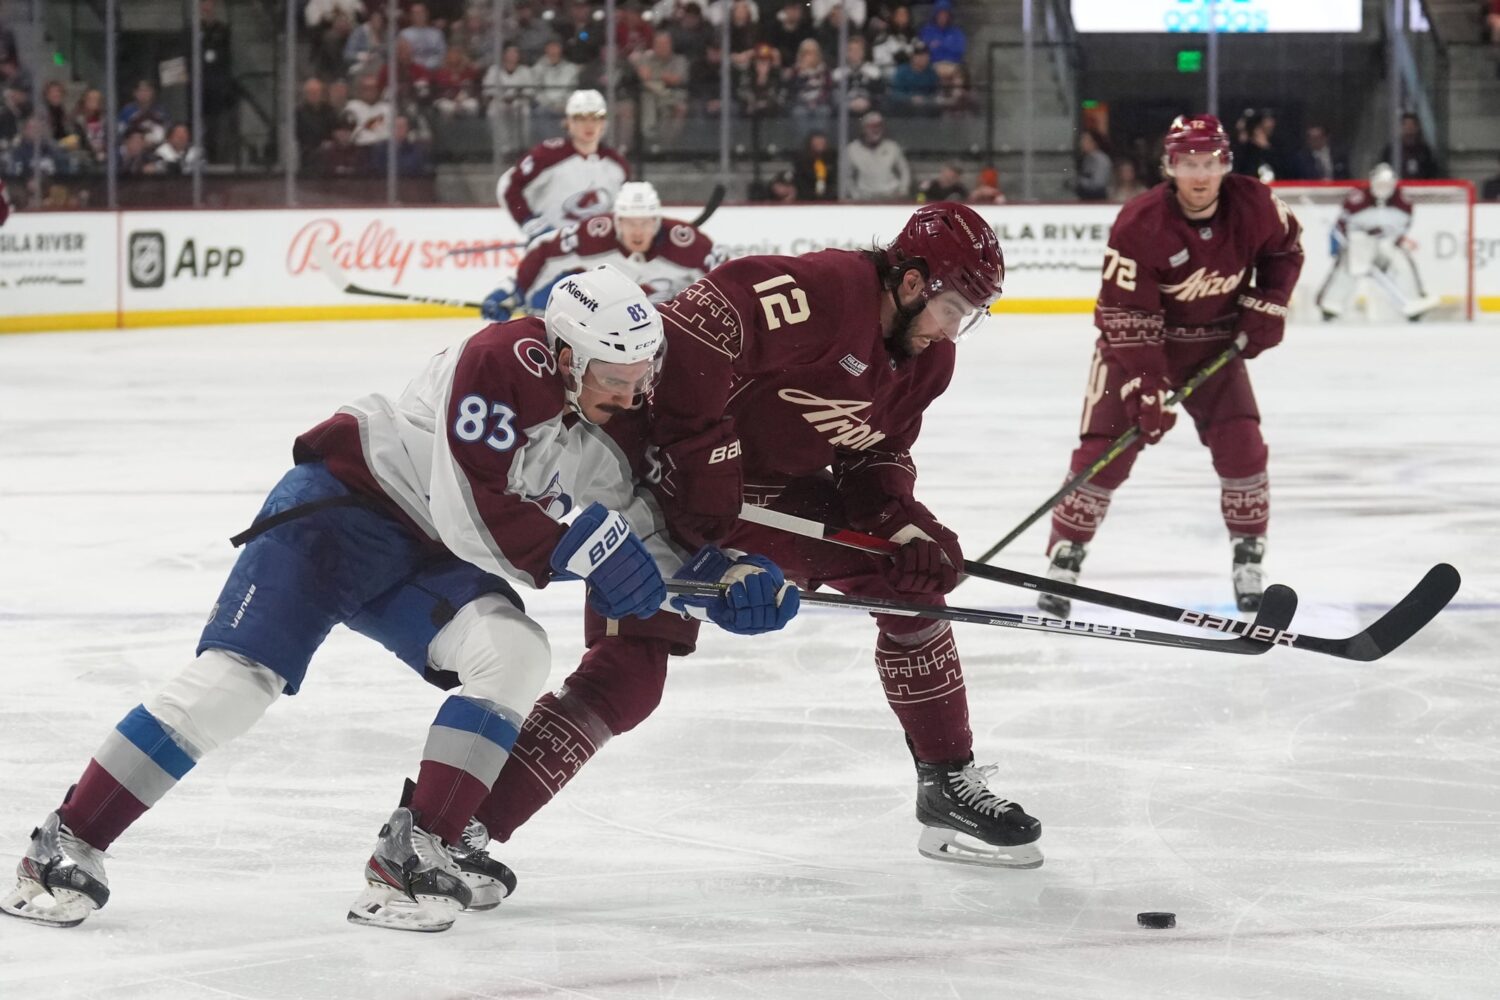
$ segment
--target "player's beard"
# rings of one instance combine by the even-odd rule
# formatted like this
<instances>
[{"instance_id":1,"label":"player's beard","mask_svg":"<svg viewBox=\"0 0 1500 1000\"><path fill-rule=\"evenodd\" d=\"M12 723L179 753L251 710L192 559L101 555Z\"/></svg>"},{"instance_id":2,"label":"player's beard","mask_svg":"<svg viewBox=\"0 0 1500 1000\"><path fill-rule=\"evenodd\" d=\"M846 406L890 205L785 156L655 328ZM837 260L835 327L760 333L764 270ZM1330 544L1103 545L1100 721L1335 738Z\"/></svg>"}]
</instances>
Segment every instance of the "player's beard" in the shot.
<instances>
[{"instance_id":1,"label":"player's beard","mask_svg":"<svg viewBox=\"0 0 1500 1000\"><path fill-rule=\"evenodd\" d=\"M926 301L919 299L915 307L903 307L898 304L892 328L885 338L888 350L896 357L903 360L916 357L918 353L914 348L911 334L913 326L926 307Z\"/></svg>"}]
</instances>

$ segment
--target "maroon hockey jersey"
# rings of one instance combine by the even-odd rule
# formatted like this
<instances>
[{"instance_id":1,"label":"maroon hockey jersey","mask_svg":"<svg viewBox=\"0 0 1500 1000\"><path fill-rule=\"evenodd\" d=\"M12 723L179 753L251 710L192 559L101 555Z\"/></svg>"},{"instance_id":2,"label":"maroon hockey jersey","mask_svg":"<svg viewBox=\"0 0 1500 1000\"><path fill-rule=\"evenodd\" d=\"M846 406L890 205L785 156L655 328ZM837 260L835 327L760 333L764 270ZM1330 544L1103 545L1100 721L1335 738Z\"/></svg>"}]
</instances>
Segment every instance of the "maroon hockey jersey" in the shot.
<instances>
[{"instance_id":1,"label":"maroon hockey jersey","mask_svg":"<svg viewBox=\"0 0 1500 1000\"><path fill-rule=\"evenodd\" d=\"M668 362L653 401L656 440L665 445L704 432L726 415L733 417L741 446L747 502L767 503L792 479L832 468L840 478L862 469L864 486L890 496L911 496L916 475L908 451L919 433L925 408L947 388L954 369L955 345L947 340L934 343L914 359L898 358L885 346L878 308L884 294L874 265L857 251L828 250L796 257L756 256L723 264L660 307L669 340Z\"/></svg>"},{"instance_id":2,"label":"maroon hockey jersey","mask_svg":"<svg viewBox=\"0 0 1500 1000\"><path fill-rule=\"evenodd\" d=\"M1234 334L1238 316L1237 295L1248 286L1289 296L1302 267L1301 226L1285 204L1266 185L1251 177L1231 174L1224 177L1217 209L1211 218L1191 221L1183 214L1171 183L1163 183L1127 203L1113 224L1106 252L1094 321L1101 333L1100 349L1132 370L1147 370L1141 362L1163 363L1163 359L1142 356L1164 351L1167 343L1211 343L1210 353L1217 353Z\"/></svg>"}]
</instances>

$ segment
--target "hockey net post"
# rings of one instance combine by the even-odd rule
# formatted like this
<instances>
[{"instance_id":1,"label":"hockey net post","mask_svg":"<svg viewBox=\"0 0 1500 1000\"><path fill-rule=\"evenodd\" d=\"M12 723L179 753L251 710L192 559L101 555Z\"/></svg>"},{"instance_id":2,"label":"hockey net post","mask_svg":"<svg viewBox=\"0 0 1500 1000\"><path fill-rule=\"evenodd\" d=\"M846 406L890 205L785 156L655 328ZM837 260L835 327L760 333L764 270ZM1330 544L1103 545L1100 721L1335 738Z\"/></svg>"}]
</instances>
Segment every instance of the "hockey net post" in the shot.
<instances>
[{"instance_id":1,"label":"hockey net post","mask_svg":"<svg viewBox=\"0 0 1500 1000\"><path fill-rule=\"evenodd\" d=\"M1469 180L1401 180L1400 189L1412 206L1412 222L1407 236L1413 245L1409 250L1424 290L1441 300L1427 317L1440 320L1472 320L1475 315L1475 187ZM1306 261L1291 304L1294 319L1313 322L1320 316L1316 300L1338 257L1333 236L1344 200L1352 191L1368 189L1368 180L1340 180L1336 181L1276 181L1271 186L1301 222ZM1401 319L1374 282L1366 282L1347 318Z\"/></svg>"}]
</instances>

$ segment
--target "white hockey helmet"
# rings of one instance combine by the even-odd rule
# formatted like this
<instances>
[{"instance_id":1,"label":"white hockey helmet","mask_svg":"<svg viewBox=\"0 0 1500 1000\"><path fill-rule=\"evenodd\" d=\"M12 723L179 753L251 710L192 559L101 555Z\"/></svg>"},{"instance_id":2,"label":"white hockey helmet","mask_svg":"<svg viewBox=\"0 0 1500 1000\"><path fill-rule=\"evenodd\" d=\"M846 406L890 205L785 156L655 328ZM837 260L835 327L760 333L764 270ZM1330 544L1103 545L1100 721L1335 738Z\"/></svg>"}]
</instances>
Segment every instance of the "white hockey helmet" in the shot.
<instances>
[{"instance_id":1,"label":"white hockey helmet","mask_svg":"<svg viewBox=\"0 0 1500 1000\"><path fill-rule=\"evenodd\" d=\"M634 218L661 218L661 201L652 183L642 181L624 182L615 198L613 208L615 219Z\"/></svg>"},{"instance_id":2,"label":"white hockey helmet","mask_svg":"<svg viewBox=\"0 0 1500 1000\"><path fill-rule=\"evenodd\" d=\"M571 377L565 390L569 405L581 413L577 397L583 385L606 392L631 391L637 405L659 380L667 347L661 316L639 285L615 267L607 264L563 278L552 288L544 319L549 346L558 354L564 346L571 348L571 361L566 371Z\"/></svg>"},{"instance_id":3,"label":"white hockey helmet","mask_svg":"<svg viewBox=\"0 0 1500 1000\"><path fill-rule=\"evenodd\" d=\"M588 89L574 91L567 100L565 106L565 113L566 117L585 116L590 116L603 118L608 116L607 104L603 95L597 90Z\"/></svg>"},{"instance_id":4,"label":"white hockey helmet","mask_svg":"<svg viewBox=\"0 0 1500 1000\"><path fill-rule=\"evenodd\" d=\"M1390 199L1395 192L1398 185L1398 179L1395 171L1389 164L1381 163L1373 168L1369 176L1369 186L1371 194L1380 202L1384 202Z\"/></svg>"}]
</instances>

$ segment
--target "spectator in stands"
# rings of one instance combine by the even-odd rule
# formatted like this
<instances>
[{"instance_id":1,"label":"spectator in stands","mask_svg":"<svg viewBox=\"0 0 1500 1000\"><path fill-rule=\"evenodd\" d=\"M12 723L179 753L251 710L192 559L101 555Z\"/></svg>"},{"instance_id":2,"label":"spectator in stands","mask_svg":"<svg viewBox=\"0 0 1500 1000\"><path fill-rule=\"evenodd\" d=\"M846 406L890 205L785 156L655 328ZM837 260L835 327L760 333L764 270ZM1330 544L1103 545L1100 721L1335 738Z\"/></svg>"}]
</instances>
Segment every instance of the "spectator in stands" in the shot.
<instances>
[{"instance_id":1,"label":"spectator in stands","mask_svg":"<svg viewBox=\"0 0 1500 1000\"><path fill-rule=\"evenodd\" d=\"M151 147L148 143L145 131L139 128L132 128L124 131L120 140L118 174L122 176L137 176L146 173L146 168L151 161Z\"/></svg>"},{"instance_id":2,"label":"spectator in stands","mask_svg":"<svg viewBox=\"0 0 1500 1000\"><path fill-rule=\"evenodd\" d=\"M1113 166L1113 173L1109 191L1109 201L1117 203L1123 203L1145 192L1147 188L1140 180L1137 165L1131 157L1122 156L1115 159Z\"/></svg>"},{"instance_id":3,"label":"spectator in stands","mask_svg":"<svg viewBox=\"0 0 1500 1000\"><path fill-rule=\"evenodd\" d=\"M202 107L204 132L200 155L206 155L212 162L231 160L237 130L234 113L238 98L232 67L231 29L227 22L219 17L214 0L200 0L201 48L203 64ZM191 44L189 40L184 47L191 52ZM341 61L340 57L333 62L336 68Z\"/></svg>"},{"instance_id":4,"label":"spectator in stands","mask_svg":"<svg viewBox=\"0 0 1500 1000\"><path fill-rule=\"evenodd\" d=\"M528 112L536 86L536 77L533 68L523 62L523 54L519 45L513 42L504 46L500 66L490 66L483 77L482 90L492 117L498 116L502 121L516 121L521 111Z\"/></svg>"},{"instance_id":5,"label":"spectator in stands","mask_svg":"<svg viewBox=\"0 0 1500 1000\"><path fill-rule=\"evenodd\" d=\"M9 60L13 61L18 58L19 52L13 31L6 26L3 21L0 21L0 63ZM5 81L0 80L0 85Z\"/></svg>"},{"instance_id":6,"label":"spectator in stands","mask_svg":"<svg viewBox=\"0 0 1500 1000\"><path fill-rule=\"evenodd\" d=\"M938 79L938 90L935 100L936 107L947 117L966 117L972 110L973 102L968 82L967 71L963 64L951 62L939 62L932 65Z\"/></svg>"},{"instance_id":7,"label":"spectator in stands","mask_svg":"<svg viewBox=\"0 0 1500 1000\"><path fill-rule=\"evenodd\" d=\"M931 17L918 34L918 38L926 44L934 62L945 62L962 63L966 57L967 41L965 32L955 24L951 0L936 0L932 8Z\"/></svg>"},{"instance_id":8,"label":"spectator in stands","mask_svg":"<svg viewBox=\"0 0 1500 1000\"><path fill-rule=\"evenodd\" d=\"M0 60L0 87L14 87L30 94L32 89L32 82L31 75L21 65L17 56L13 53Z\"/></svg>"},{"instance_id":9,"label":"spectator in stands","mask_svg":"<svg viewBox=\"0 0 1500 1000\"><path fill-rule=\"evenodd\" d=\"M790 171L780 171L771 178L766 187L765 196L760 200L767 200L779 203L788 204L797 202L797 188Z\"/></svg>"},{"instance_id":10,"label":"spectator in stands","mask_svg":"<svg viewBox=\"0 0 1500 1000\"><path fill-rule=\"evenodd\" d=\"M839 17L847 14L850 24L851 34L857 34L865 26L868 15L868 6L866 0L810 0L810 11L815 25L822 25L831 17ZM835 16L835 11L841 12Z\"/></svg>"},{"instance_id":11,"label":"spectator in stands","mask_svg":"<svg viewBox=\"0 0 1500 1000\"><path fill-rule=\"evenodd\" d=\"M888 78L899 64L904 63L909 56L912 47L917 41L913 27L909 8L903 4L892 9L890 19L872 18L867 25L871 42L870 57Z\"/></svg>"},{"instance_id":12,"label":"spectator in stands","mask_svg":"<svg viewBox=\"0 0 1500 1000\"><path fill-rule=\"evenodd\" d=\"M143 172L148 174L181 175L191 173L201 158L202 151L192 146L189 127L185 124L177 123L169 128L166 139L152 151L150 159L143 168Z\"/></svg>"},{"instance_id":13,"label":"spectator in stands","mask_svg":"<svg viewBox=\"0 0 1500 1000\"><path fill-rule=\"evenodd\" d=\"M1329 140L1329 134L1324 126L1315 124L1306 129L1304 145L1294 157L1293 172L1298 179L1321 181L1348 179L1349 175L1344 157L1333 150Z\"/></svg>"},{"instance_id":14,"label":"spectator in stands","mask_svg":"<svg viewBox=\"0 0 1500 1000\"><path fill-rule=\"evenodd\" d=\"M396 163L398 175L404 177L430 176L433 172L430 144L412 131L410 120L404 115L397 115L393 127L396 140ZM368 171L380 175L386 173L390 147L388 143L368 148Z\"/></svg>"},{"instance_id":15,"label":"spectator in stands","mask_svg":"<svg viewBox=\"0 0 1500 1000\"><path fill-rule=\"evenodd\" d=\"M891 80L888 93L887 107L894 114L923 115L936 115L940 109L938 103L940 81L937 72L932 68L930 55L924 42L917 42L912 48L908 61L897 66Z\"/></svg>"},{"instance_id":16,"label":"spectator in stands","mask_svg":"<svg viewBox=\"0 0 1500 1000\"><path fill-rule=\"evenodd\" d=\"M16 140L20 136L23 123L30 117L31 111L29 92L16 83L11 82L3 85L3 97L0 97L0 146Z\"/></svg>"},{"instance_id":17,"label":"spectator in stands","mask_svg":"<svg viewBox=\"0 0 1500 1000\"><path fill-rule=\"evenodd\" d=\"M818 17L815 10L813 14L814 36L825 53L835 53L839 52L841 26L844 19L844 11L842 5L834 3L823 18ZM860 31L851 25L848 34L852 37L860 37Z\"/></svg>"},{"instance_id":18,"label":"spectator in stands","mask_svg":"<svg viewBox=\"0 0 1500 1000\"><path fill-rule=\"evenodd\" d=\"M703 59L707 49L712 44L717 44L718 36L706 22L699 4L690 0L679 8L678 14L671 23L670 31L674 51L686 58L690 63Z\"/></svg>"},{"instance_id":19,"label":"spectator in stands","mask_svg":"<svg viewBox=\"0 0 1500 1000\"><path fill-rule=\"evenodd\" d=\"M333 20L314 42L311 53L311 69L313 74L326 81L334 79L344 73L350 44L357 29L351 15L339 10L333 15ZM372 66L371 72L378 71Z\"/></svg>"},{"instance_id":20,"label":"spectator in stands","mask_svg":"<svg viewBox=\"0 0 1500 1000\"><path fill-rule=\"evenodd\" d=\"M42 96L43 102L39 113L46 122L46 134L55 143L60 142L70 134L70 117L64 104L65 88L60 81L53 80L48 82L44 87Z\"/></svg>"},{"instance_id":21,"label":"spectator in stands","mask_svg":"<svg viewBox=\"0 0 1500 1000\"><path fill-rule=\"evenodd\" d=\"M63 154L48 134L48 125L45 116L30 117L22 123L18 137L5 152L7 175L21 181L27 181L34 177L49 178L56 174L65 162Z\"/></svg>"},{"instance_id":22,"label":"spectator in stands","mask_svg":"<svg viewBox=\"0 0 1500 1000\"><path fill-rule=\"evenodd\" d=\"M788 79L788 101L792 114L804 133L825 126L832 116L833 98L832 90L833 84L832 75L825 61L823 52L816 39L806 38L799 46L795 62Z\"/></svg>"},{"instance_id":23,"label":"spectator in stands","mask_svg":"<svg viewBox=\"0 0 1500 1000\"><path fill-rule=\"evenodd\" d=\"M689 100L689 113L716 116L720 114L721 100L722 49L716 44L707 47L703 58L692 63L689 68L688 96Z\"/></svg>"},{"instance_id":24,"label":"spectator in stands","mask_svg":"<svg viewBox=\"0 0 1500 1000\"><path fill-rule=\"evenodd\" d=\"M366 75L359 78L356 85L356 96L348 101L342 112L350 118L353 144L362 147L388 141L391 125L392 109L383 92L378 77L371 75Z\"/></svg>"},{"instance_id":25,"label":"spectator in stands","mask_svg":"<svg viewBox=\"0 0 1500 1000\"><path fill-rule=\"evenodd\" d=\"M330 143L321 148L313 164L317 175L325 177L348 177L364 172L368 165L368 151L366 147L356 145L354 140L355 124L353 112L345 112L335 125Z\"/></svg>"},{"instance_id":26,"label":"spectator in stands","mask_svg":"<svg viewBox=\"0 0 1500 1000\"><path fill-rule=\"evenodd\" d=\"M840 73L848 72L847 111L857 117L876 108L884 87L884 76L867 55L867 42L862 35L850 35L846 50L846 67L837 68L833 71L836 82Z\"/></svg>"},{"instance_id":27,"label":"spectator in stands","mask_svg":"<svg viewBox=\"0 0 1500 1000\"><path fill-rule=\"evenodd\" d=\"M1078 137L1077 175L1074 184L1074 190L1080 201L1103 201L1107 199L1113 167L1109 155L1104 149L1104 139L1097 131L1085 130Z\"/></svg>"},{"instance_id":28,"label":"spectator in stands","mask_svg":"<svg viewBox=\"0 0 1500 1000\"><path fill-rule=\"evenodd\" d=\"M305 170L311 168L320 150L331 143L333 131L339 120L339 113L328 103L326 85L314 75L303 82L301 100L295 110L295 133L302 164Z\"/></svg>"},{"instance_id":29,"label":"spectator in stands","mask_svg":"<svg viewBox=\"0 0 1500 1000\"><path fill-rule=\"evenodd\" d=\"M814 29L805 14L804 4L795 0L787 0L763 33L764 40L777 49L780 57L779 65L790 66L794 64L801 44L814 36Z\"/></svg>"},{"instance_id":30,"label":"spectator in stands","mask_svg":"<svg viewBox=\"0 0 1500 1000\"><path fill-rule=\"evenodd\" d=\"M479 75L477 70L469 60L465 48L459 44L449 45L443 64L432 77L433 106L444 118L475 117L479 112L478 81Z\"/></svg>"},{"instance_id":31,"label":"spectator in stands","mask_svg":"<svg viewBox=\"0 0 1500 1000\"><path fill-rule=\"evenodd\" d=\"M105 163L107 158L105 131L106 125L103 92L96 88L89 88L80 97L74 108L71 125L73 133L77 138L79 147L84 157L97 166Z\"/></svg>"},{"instance_id":32,"label":"spectator in stands","mask_svg":"<svg viewBox=\"0 0 1500 1000\"><path fill-rule=\"evenodd\" d=\"M447 49L447 43L442 31L431 24L429 11L425 2L412 3L408 11L409 24L398 32L398 40L410 46L412 60L429 71L435 71L442 65Z\"/></svg>"},{"instance_id":33,"label":"spectator in stands","mask_svg":"<svg viewBox=\"0 0 1500 1000\"><path fill-rule=\"evenodd\" d=\"M449 45L459 45L472 66L477 67L491 66L494 62L493 32L486 14L488 8L471 6L465 13L449 30Z\"/></svg>"},{"instance_id":34,"label":"spectator in stands","mask_svg":"<svg viewBox=\"0 0 1500 1000\"><path fill-rule=\"evenodd\" d=\"M746 116L758 119L779 116L785 100L779 62L779 51L769 44L760 44L756 49L750 66L742 76L738 89L738 96L742 111Z\"/></svg>"},{"instance_id":35,"label":"spectator in stands","mask_svg":"<svg viewBox=\"0 0 1500 1000\"><path fill-rule=\"evenodd\" d=\"M547 43L559 37L548 21L538 16L535 4L529 0L523 0L515 6L514 30L506 33L506 38L520 48L523 63L534 65L542 59Z\"/></svg>"},{"instance_id":36,"label":"spectator in stands","mask_svg":"<svg viewBox=\"0 0 1500 1000\"><path fill-rule=\"evenodd\" d=\"M1485 26L1489 40L1492 45L1500 46L1500 0L1488 0L1484 7L1484 14ZM1499 67L1496 72L1500 72Z\"/></svg>"},{"instance_id":37,"label":"spectator in stands","mask_svg":"<svg viewBox=\"0 0 1500 1000\"><path fill-rule=\"evenodd\" d=\"M118 119L120 131L138 130L142 133L148 148L153 148L164 139L169 119L165 111L156 99L156 88L150 80L140 79L133 89L134 100L122 107Z\"/></svg>"},{"instance_id":38,"label":"spectator in stands","mask_svg":"<svg viewBox=\"0 0 1500 1000\"><path fill-rule=\"evenodd\" d=\"M672 33L667 28L655 32L651 50L633 55L632 60L640 84L641 104L641 124L648 141L669 142L679 134L687 108L688 59L674 51Z\"/></svg>"},{"instance_id":39,"label":"spectator in stands","mask_svg":"<svg viewBox=\"0 0 1500 1000\"><path fill-rule=\"evenodd\" d=\"M385 48L387 37L387 24L383 9L375 8L365 22L354 27L346 39L342 55L345 74L355 79L363 75L377 73L385 61Z\"/></svg>"},{"instance_id":40,"label":"spectator in stands","mask_svg":"<svg viewBox=\"0 0 1500 1000\"><path fill-rule=\"evenodd\" d=\"M346 14L352 23L364 15L364 0L307 0L303 15L309 38L316 48L322 34L330 28L339 13Z\"/></svg>"},{"instance_id":41,"label":"spectator in stands","mask_svg":"<svg viewBox=\"0 0 1500 1000\"><path fill-rule=\"evenodd\" d=\"M617 7L616 16L616 40L619 53L627 59L635 53L649 49L652 43L655 33L651 23L637 7L632 4Z\"/></svg>"},{"instance_id":42,"label":"spectator in stands","mask_svg":"<svg viewBox=\"0 0 1500 1000\"><path fill-rule=\"evenodd\" d=\"M997 168L987 167L980 170L977 183L969 198L969 204L1004 204L1007 200L1002 191Z\"/></svg>"},{"instance_id":43,"label":"spectator in stands","mask_svg":"<svg viewBox=\"0 0 1500 1000\"><path fill-rule=\"evenodd\" d=\"M327 85L327 101L334 114L342 116L347 107L351 95L349 82L341 78L333 81Z\"/></svg>"},{"instance_id":44,"label":"spectator in stands","mask_svg":"<svg viewBox=\"0 0 1500 1000\"><path fill-rule=\"evenodd\" d=\"M758 8L749 0L733 0L728 12L731 22L730 30L731 62L736 69L747 69L753 57L754 50L759 41L759 17Z\"/></svg>"},{"instance_id":45,"label":"spectator in stands","mask_svg":"<svg viewBox=\"0 0 1500 1000\"><path fill-rule=\"evenodd\" d=\"M1273 112L1268 109L1259 110L1249 109L1242 115L1246 138L1234 151L1234 172L1256 177L1267 183L1278 178L1287 179L1290 175L1274 143L1274 133L1277 122Z\"/></svg>"},{"instance_id":46,"label":"spectator in stands","mask_svg":"<svg viewBox=\"0 0 1500 1000\"><path fill-rule=\"evenodd\" d=\"M1500 200L1500 172L1484 181L1481 186L1480 197L1487 201L1493 201Z\"/></svg>"},{"instance_id":47,"label":"spectator in stands","mask_svg":"<svg viewBox=\"0 0 1500 1000\"><path fill-rule=\"evenodd\" d=\"M953 163L947 163L940 168L939 173L922 184L918 189L917 202L958 201L966 201L969 195L968 189L962 182L962 176L959 167Z\"/></svg>"},{"instance_id":48,"label":"spectator in stands","mask_svg":"<svg viewBox=\"0 0 1500 1000\"><path fill-rule=\"evenodd\" d=\"M409 41L405 38L398 37L396 44L396 57L394 67L396 78L396 113L404 113L426 107L434 96L433 72L416 61L414 51ZM390 64L380 70L376 77L381 94L388 94Z\"/></svg>"},{"instance_id":49,"label":"spectator in stands","mask_svg":"<svg viewBox=\"0 0 1500 1000\"><path fill-rule=\"evenodd\" d=\"M603 50L604 34L603 9L596 10L585 0L573 0L568 9L568 23L559 31L564 39L564 54L569 61L581 66L595 62Z\"/></svg>"},{"instance_id":50,"label":"spectator in stands","mask_svg":"<svg viewBox=\"0 0 1500 1000\"><path fill-rule=\"evenodd\" d=\"M910 196L911 172L903 149L898 142L886 136L884 118L879 112L869 112L861 119L861 130L858 138L850 142L844 154L847 159L851 199L856 201L905 200Z\"/></svg>"},{"instance_id":51,"label":"spectator in stands","mask_svg":"<svg viewBox=\"0 0 1500 1000\"><path fill-rule=\"evenodd\" d=\"M568 96L578 87L580 70L579 66L563 58L564 47L561 39L554 38L546 43L542 59L533 68L537 90L536 103L539 108L558 116L563 114Z\"/></svg>"},{"instance_id":52,"label":"spectator in stands","mask_svg":"<svg viewBox=\"0 0 1500 1000\"><path fill-rule=\"evenodd\" d=\"M1401 151L1400 176L1404 179L1434 179L1440 175L1434 154L1424 137L1418 116L1412 113L1404 113L1401 120Z\"/></svg>"},{"instance_id":53,"label":"spectator in stands","mask_svg":"<svg viewBox=\"0 0 1500 1000\"><path fill-rule=\"evenodd\" d=\"M792 177L798 201L837 201L838 167L837 157L825 132L816 131L809 134L805 140L802 148L793 159Z\"/></svg>"}]
</instances>

